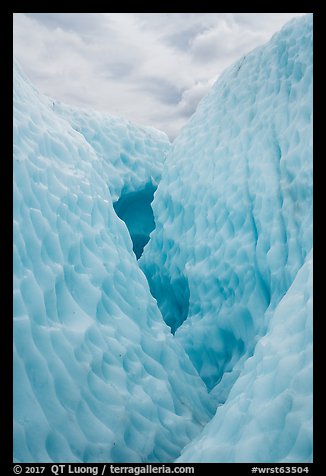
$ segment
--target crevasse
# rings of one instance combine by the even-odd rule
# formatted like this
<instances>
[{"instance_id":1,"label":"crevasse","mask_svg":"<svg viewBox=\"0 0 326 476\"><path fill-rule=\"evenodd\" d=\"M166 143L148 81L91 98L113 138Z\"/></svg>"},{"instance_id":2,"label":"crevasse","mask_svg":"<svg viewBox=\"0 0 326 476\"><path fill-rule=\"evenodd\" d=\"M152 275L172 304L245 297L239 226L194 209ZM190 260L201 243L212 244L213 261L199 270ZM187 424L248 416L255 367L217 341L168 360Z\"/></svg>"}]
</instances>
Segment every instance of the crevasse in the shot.
<instances>
[{"instance_id":1,"label":"crevasse","mask_svg":"<svg viewBox=\"0 0 326 476\"><path fill-rule=\"evenodd\" d=\"M123 188L131 193L158 178L169 143L165 134L108 116L75 111L49 100L37 93L16 64L14 74L14 457L16 462L138 462L173 461L185 445L198 433L213 414L214 404L185 352L179 344L175 344L151 294L145 277L138 267L126 225L116 215L113 206ZM88 141L82 131L84 126L91 137ZM96 129L99 122L102 126L103 135Z\"/></svg>"},{"instance_id":2,"label":"crevasse","mask_svg":"<svg viewBox=\"0 0 326 476\"><path fill-rule=\"evenodd\" d=\"M312 15L291 21L265 45L252 51L224 72L171 146L165 134L106 114L77 109L49 99L37 92L16 64L14 70L14 457L16 462L131 462L208 461L306 462L312 460L312 114Z\"/></svg>"},{"instance_id":3,"label":"crevasse","mask_svg":"<svg viewBox=\"0 0 326 476\"><path fill-rule=\"evenodd\" d=\"M150 182L141 189L133 192L126 193L122 193L120 197L113 205L115 212L126 224L133 243L133 250L138 260L141 256L144 248L150 238L150 233L155 229L155 223L151 203L154 197L154 193L157 187Z\"/></svg>"},{"instance_id":4,"label":"crevasse","mask_svg":"<svg viewBox=\"0 0 326 476\"><path fill-rule=\"evenodd\" d=\"M312 18L307 16L299 20L295 19L274 36L270 42L248 54L223 73L210 92L200 103L195 113L176 139L165 163L161 181L152 204L156 225L151 240L140 261L166 322L170 323L170 315L177 316L189 293L189 310L186 317L179 320L175 337L184 347L210 390L251 354L260 335L264 335L269 318L293 281L312 245ZM166 291L167 281L173 290L175 283L175 292ZM180 290L179 281L186 283Z\"/></svg>"}]
</instances>

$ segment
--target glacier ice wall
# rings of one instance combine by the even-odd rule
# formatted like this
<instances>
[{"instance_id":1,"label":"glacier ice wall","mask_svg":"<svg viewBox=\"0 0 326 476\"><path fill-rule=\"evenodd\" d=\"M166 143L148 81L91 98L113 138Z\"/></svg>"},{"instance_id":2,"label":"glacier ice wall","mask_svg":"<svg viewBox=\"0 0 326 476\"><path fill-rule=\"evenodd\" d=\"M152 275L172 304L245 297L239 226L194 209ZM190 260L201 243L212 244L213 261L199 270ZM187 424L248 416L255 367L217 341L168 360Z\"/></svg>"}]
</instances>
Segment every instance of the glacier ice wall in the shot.
<instances>
[{"instance_id":1,"label":"glacier ice wall","mask_svg":"<svg viewBox=\"0 0 326 476\"><path fill-rule=\"evenodd\" d=\"M67 120L74 129L82 135L95 151L98 157L106 164L106 179L109 185L110 192L113 202L117 201L122 195L138 191L145 188L148 183L156 187L160 179L165 158L170 148L170 143L165 133L151 127L136 125L125 119L100 112L81 109L77 109L57 101L52 101L52 107L54 112Z\"/></svg>"},{"instance_id":2,"label":"glacier ice wall","mask_svg":"<svg viewBox=\"0 0 326 476\"><path fill-rule=\"evenodd\" d=\"M168 142L166 136L162 133L103 116L103 129L109 124L102 137L92 140L76 129L77 111L71 126L62 112L57 113L55 104L37 92L16 65L14 71L14 455L16 462L112 462L172 461L212 416L213 407L204 385L180 344L175 342L152 297L145 277L138 266L126 226L114 212L111 193L117 198L124 187L130 191L142 186L152 177L154 182L160 172ZM87 115L90 124L97 124L87 132L92 135L101 121L98 115ZM78 122L83 124L84 116L81 111ZM138 161L138 149L142 151L142 161ZM99 152L100 146L107 151L105 156Z\"/></svg>"},{"instance_id":3,"label":"glacier ice wall","mask_svg":"<svg viewBox=\"0 0 326 476\"><path fill-rule=\"evenodd\" d=\"M265 45L253 51L224 72L171 147L164 133L104 114L72 108L43 96L34 89L16 64L14 72L14 457L16 462L167 462L216 461L299 462L312 460L312 328L311 316L312 220L312 15L291 21Z\"/></svg>"},{"instance_id":4,"label":"glacier ice wall","mask_svg":"<svg viewBox=\"0 0 326 476\"><path fill-rule=\"evenodd\" d=\"M160 179L165 158L170 148L170 143L165 133L150 127L139 126L135 127L130 121L99 112L73 108L60 102L52 101L52 107L55 112L66 119L77 132L81 133L96 152L97 156L104 162L106 169L106 177L116 213L126 224L132 240L134 253L138 259L141 255L144 247L148 242L150 234L155 226L151 204L155 190Z\"/></svg>"},{"instance_id":5,"label":"glacier ice wall","mask_svg":"<svg viewBox=\"0 0 326 476\"><path fill-rule=\"evenodd\" d=\"M300 269L288 291L278 304L269 323L266 335L259 340L254 355L246 361L242 373L230 392L227 402L218 409L214 418L206 426L201 435L188 445L177 462L280 462L287 463L312 461L312 308L312 293L307 284L312 282L312 253Z\"/></svg>"},{"instance_id":6,"label":"glacier ice wall","mask_svg":"<svg viewBox=\"0 0 326 476\"><path fill-rule=\"evenodd\" d=\"M220 402L224 401L246 358L251 355L259 336L264 334L274 310L289 288L312 246L312 15L291 21L265 45L254 50L225 71L199 105L195 113L176 139L165 163L161 181L152 204L156 227L140 261L163 316L190 357L209 389L220 383L219 391L214 391Z\"/></svg>"}]
</instances>

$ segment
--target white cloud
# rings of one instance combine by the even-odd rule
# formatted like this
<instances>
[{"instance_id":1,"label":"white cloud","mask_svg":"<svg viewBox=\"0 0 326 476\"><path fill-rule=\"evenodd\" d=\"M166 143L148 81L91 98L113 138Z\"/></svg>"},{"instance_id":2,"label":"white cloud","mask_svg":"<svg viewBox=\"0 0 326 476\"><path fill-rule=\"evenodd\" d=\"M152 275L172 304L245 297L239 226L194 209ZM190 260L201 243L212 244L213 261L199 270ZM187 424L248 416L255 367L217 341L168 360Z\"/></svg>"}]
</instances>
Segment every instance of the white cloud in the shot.
<instances>
[{"instance_id":1,"label":"white cloud","mask_svg":"<svg viewBox=\"0 0 326 476\"><path fill-rule=\"evenodd\" d=\"M199 82L195 84L190 88L184 91L181 99L177 106L179 113L183 117L187 118L195 112L197 105L201 98L207 94L212 86L212 82L208 81L204 82Z\"/></svg>"},{"instance_id":2,"label":"white cloud","mask_svg":"<svg viewBox=\"0 0 326 476\"><path fill-rule=\"evenodd\" d=\"M56 99L79 106L85 106L124 116L133 121L151 125L166 131L172 139L187 119L194 111L198 102L225 67L258 45L263 43L289 19L300 14L292 13L242 14L208 13L121 13L91 14L74 13L36 14L14 14L14 54L34 84L43 92Z\"/></svg>"}]
</instances>

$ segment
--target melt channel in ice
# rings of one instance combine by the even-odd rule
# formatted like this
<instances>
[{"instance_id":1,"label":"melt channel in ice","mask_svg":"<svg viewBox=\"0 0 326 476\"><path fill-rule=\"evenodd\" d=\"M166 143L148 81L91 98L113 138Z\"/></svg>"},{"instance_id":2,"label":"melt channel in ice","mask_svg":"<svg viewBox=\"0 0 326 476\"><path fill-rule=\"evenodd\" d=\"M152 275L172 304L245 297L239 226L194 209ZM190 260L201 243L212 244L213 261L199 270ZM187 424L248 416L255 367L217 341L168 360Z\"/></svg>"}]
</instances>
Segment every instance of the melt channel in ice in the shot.
<instances>
[{"instance_id":1,"label":"melt channel in ice","mask_svg":"<svg viewBox=\"0 0 326 476\"><path fill-rule=\"evenodd\" d=\"M171 147L164 133L100 113L78 110L51 100L37 93L16 64L14 74L14 456L16 462L113 462L212 461L303 462L312 460L312 332L311 328L312 206L312 16L308 15L287 24L270 42L245 56L223 73Z\"/></svg>"},{"instance_id":2,"label":"melt channel in ice","mask_svg":"<svg viewBox=\"0 0 326 476\"><path fill-rule=\"evenodd\" d=\"M195 113L175 140L164 165L161 181L152 204L156 227L140 261L163 316L178 341L184 348L219 405L216 415L201 437L188 447L179 461L291 461L310 461L312 457L311 419L312 397L311 305L312 281L307 260L312 248L312 14L291 21L266 44L252 51L226 70L199 105Z\"/></svg>"},{"instance_id":3,"label":"melt channel in ice","mask_svg":"<svg viewBox=\"0 0 326 476\"><path fill-rule=\"evenodd\" d=\"M112 204L125 194L145 189L149 183L156 186L169 143L164 133L104 115L72 111L37 93L16 64L14 70L14 457L16 462L131 462L172 461L211 417L214 407L203 383L180 344L176 343L161 316L132 250L132 243L125 224L116 215ZM82 126L88 121L87 134Z\"/></svg>"}]
</instances>

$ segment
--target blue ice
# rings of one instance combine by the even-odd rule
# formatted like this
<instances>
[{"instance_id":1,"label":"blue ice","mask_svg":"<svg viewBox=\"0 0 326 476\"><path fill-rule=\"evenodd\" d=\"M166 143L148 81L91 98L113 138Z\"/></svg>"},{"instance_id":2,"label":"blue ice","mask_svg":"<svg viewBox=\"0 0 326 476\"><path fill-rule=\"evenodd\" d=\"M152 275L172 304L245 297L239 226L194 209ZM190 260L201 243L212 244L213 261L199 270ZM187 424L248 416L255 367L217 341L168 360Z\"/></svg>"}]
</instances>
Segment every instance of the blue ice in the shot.
<instances>
[{"instance_id":1,"label":"blue ice","mask_svg":"<svg viewBox=\"0 0 326 476\"><path fill-rule=\"evenodd\" d=\"M39 94L16 62L14 68L14 458L16 462L307 462L312 460L312 14L292 20L266 44L250 52L223 73L172 144L163 132L103 113L74 108Z\"/></svg>"}]
</instances>

